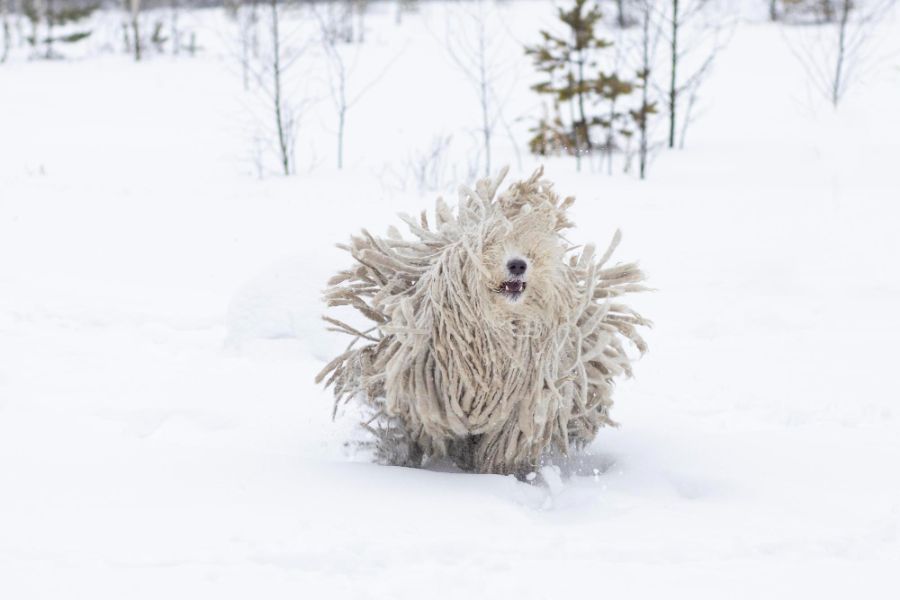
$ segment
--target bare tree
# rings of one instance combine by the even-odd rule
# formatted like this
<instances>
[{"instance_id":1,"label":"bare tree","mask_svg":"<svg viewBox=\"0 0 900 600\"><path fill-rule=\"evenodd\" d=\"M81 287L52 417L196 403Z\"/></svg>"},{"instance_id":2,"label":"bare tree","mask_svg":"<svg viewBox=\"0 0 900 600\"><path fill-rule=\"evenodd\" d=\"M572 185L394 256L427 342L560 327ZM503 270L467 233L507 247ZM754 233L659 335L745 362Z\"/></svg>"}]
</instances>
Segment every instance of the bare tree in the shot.
<instances>
[{"instance_id":1,"label":"bare tree","mask_svg":"<svg viewBox=\"0 0 900 600\"><path fill-rule=\"evenodd\" d=\"M357 23L355 27L356 33L355 41L358 43L364 43L366 30L365 23L365 19L368 9L368 0L351 0Z\"/></svg>"},{"instance_id":2,"label":"bare tree","mask_svg":"<svg viewBox=\"0 0 900 600\"><path fill-rule=\"evenodd\" d=\"M456 6L446 20L445 42L450 57L470 83L477 99L479 110L479 134L484 158L482 170L485 176L490 176L492 167L492 145L496 126L502 119L503 110L508 101L516 79L512 66L502 59L502 45L504 40L502 22L495 9L491 8L486 0L477 0L469 4ZM495 90L499 87L507 88L502 95Z\"/></svg>"},{"instance_id":3,"label":"bare tree","mask_svg":"<svg viewBox=\"0 0 900 600\"><path fill-rule=\"evenodd\" d=\"M11 0L0 0L0 20L2 24L3 44L0 50L0 64L5 63L9 55L11 44L11 28L9 19L11 10L10 6Z\"/></svg>"},{"instance_id":4,"label":"bare tree","mask_svg":"<svg viewBox=\"0 0 900 600\"><path fill-rule=\"evenodd\" d=\"M668 148L675 148L677 133L681 127L682 146L690 122L688 109L694 106L701 86L709 73L716 57L725 43L727 23L714 0L668 0L670 4L667 15L667 30L669 46L669 79L666 91L666 105L669 123L668 136ZM686 107L681 106L686 96L688 103Z\"/></svg>"},{"instance_id":5,"label":"bare tree","mask_svg":"<svg viewBox=\"0 0 900 600\"><path fill-rule=\"evenodd\" d=\"M840 14L840 18L838 28L838 39L837 54L834 73L831 84L831 100L833 105L837 106L843 91L846 87L844 75L845 63L847 52L847 30L849 22L850 13L853 6L852 0L841 0L841 4L839 8Z\"/></svg>"},{"instance_id":6,"label":"bare tree","mask_svg":"<svg viewBox=\"0 0 900 600\"><path fill-rule=\"evenodd\" d=\"M814 24L836 23L840 20L844 7L844 0L769 0L769 16L772 21L781 20L793 23ZM852 5L859 2L851 2Z\"/></svg>"},{"instance_id":7,"label":"bare tree","mask_svg":"<svg viewBox=\"0 0 900 600\"><path fill-rule=\"evenodd\" d=\"M267 0L262 11L258 53L240 56L242 68L249 77L250 88L246 97L248 101L246 108L248 114L254 121L253 141L255 154L253 158L258 174L264 173L265 155L273 155L279 173L290 175L296 173L296 157L297 133L301 116L311 101L307 93L308 78L304 70L298 78L293 76L310 47L309 37L310 31L303 28L303 21L294 17L302 9L302 5L291 7L282 0Z\"/></svg>"},{"instance_id":8,"label":"bare tree","mask_svg":"<svg viewBox=\"0 0 900 600\"><path fill-rule=\"evenodd\" d=\"M395 16L395 24L401 25L404 14L410 14L416 12L418 9L418 0L395 0L396 5Z\"/></svg>"},{"instance_id":9,"label":"bare tree","mask_svg":"<svg viewBox=\"0 0 900 600\"><path fill-rule=\"evenodd\" d=\"M448 152L452 136L437 135L433 137L430 145L425 149L411 154L407 161L408 172L412 173L418 193L440 189L445 185L448 178L447 172L449 163Z\"/></svg>"},{"instance_id":10,"label":"bare tree","mask_svg":"<svg viewBox=\"0 0 900 600\"><path fill-rule=\"evenodd\" d=\"M668 144L669 148L673 148L675 143L675 135L677 112L678 89L677 82L677 70L679 61L678 36L683 17L680 13L679 8L679 0L672 0L671 17L670 21L671 31L670 37L671 51L671 67L669 91L669 139Z\"/></svg>"},{"instance_id":11,"label":"bare tree","mask_svg":"<svg viewBox=\"0 0 900 600\"><path fill-rule=\"evenodd\" d=\"M270 0L271 14L272 68L271 72L272 80L272 97L280 158L284 174L289 176L294 170L293 160L294 144L294 124L293 115L286 109L283 97L283 85L282 78L283 74L282 53L279 18L278 0Z\"/></svg>"},{"instance_id":12,"label":"bare tree","mask_svg":"<svg viewBox=\"0 0 900 600\"><path fill-rule=\"evenodd\" d=\"M349 44L354 41L353 11L354 12L353 0L334 0L313 8L319 24L322 36L330 43L344 42Z\"/></svg>"},{"instance_id":13,"label":"bare tree","mask_svg":"<svg viewBox=\"0 0 900 600\"><path fill-rule=\"evenodd\" d=\"M357 68L361 55L361 48L350 44L340 33L345 13L329 10L325 12L314 11L319 22L322 45L325 54L328 77L329 92L337 117L337 168L342 170L344 161L344 145L348 113L377 82L382 78L393 63L400 55L399 53L366 82L354 90L352 84L356 79Z\"/></svg>"},{"instance_id":14,"label":"bare tree","mask_svg":"<svg viewBox=\"0 0 900 600\"><path fill-rule=\"evenodd\" d=\"M389 164L384 165L380 176L383 188L391 192L406 191L412 188L420 193L440 191L449 191L460 181L471 181L479 177L479 166L470 162L465 164L452 158L456 153L453 147L454 135L444 132L433 134L428 142L413 148L408 152L406 160L401 163L402 169L397 170Z\"/></svg>"},{"instance_id":15,"label":"bare tree","mask_svg":"<svg viewBox=\"0 0 900 600\"><path fill-rule=\"evenodd\" d=\"M349 109L354 102L349 99L347 91L349 71L342 49L338 47L337 38L327 34L323 36L323 42L328 63L330 93L338 117L337 134L337 169L343 169L344 137L346 127L347 115Z\"/></svg>"},{"instance_id":16,"label":"bare tree","mask_svg":"<svg viewBox=\"0 0 900 600\"><path fill-rule=\"evenodd\" d=\"M830 9L834 17L831 22L822 23L816 27L797 28L788 36L788 45L804 67L813 86L827 98L833 106L837 107L868 57L866 49L877 40L874 31L879 23L895 6L897 0L835 0Z\"/></svg>"},{"instance_id":17,"label":"bare tree","mask_svg":"<svg viewBox=\"0 0 900 600\"><path fill-rule=\"evenodd\" d=\"M132 47L134 54L135 61L140 61L142 57L142 42L140 24L141 0L127 0L129 16L129 22L132 32Z\"/></svg>"},{"instance_id":18,"label":"bare tree","mask_svg":"<svg viewBox=\"0 0 900 600\"><path fill-rule=\"evenodd\" d=\"M243 86L245 90L250 90L250 74L252 61L259 56L259 0L238 0L227 5L229 15L236 21L238 29L239 53L239 59L241 67Z\"/></svg>"},{"instance_id":19,"label":"bare tree","mask_svg":"<svg viewBox=\"0 0 900 600\"><path fill-rule=\"evenodd\" d=\"M320 21L324 21L328 28L327 35L348 44L355 43L363 43L365 39L365 19L368 9L368 0L329 0L316 7L316 13L321 16Z\"/></svg>"},{"instance_id":20,"label":"bare tree","mask_svg":"<svg viewBox=\"0 0 900 600\"><path fill-rule=\"evenodd\" d=\"M181 0L170 0L170 5L169 36L171 41L172 55L179 55L181 48L181 31L179 23L181 8Z\"/></svg>"},{"instance_id":21,"label":"bare tree","mask_svg":"<svg viewBox=\"0 0 900 600\"><path fill-rule=\"evenodd\" d=\"M616 16L615 20L616 26L623 29L629 27L634 24L633 20L629 18L628 13L627 6L631 4L639 3L643 0L638 0L635 2L632 0L615 0L616 8Z\"/></svg>"},{"instance_id":22,"label":"bare tree","mask_svg":"<svg viewBox=\"0 0 900 600\"><path fill-rule=\"evenodd\" d=\"M658 0L638 0L637 7L639 14L640 35L639 48L639 59L637 71L637 80L641 95L640 105L631 114L638 130L638 145L639 175L641 179L645 179L647 170L650 148L650 120L652 115L656 114L656 102L650 99L651 83L655 74L657 61L656 57L663 21Z\"/></svg>"}]
</instances>

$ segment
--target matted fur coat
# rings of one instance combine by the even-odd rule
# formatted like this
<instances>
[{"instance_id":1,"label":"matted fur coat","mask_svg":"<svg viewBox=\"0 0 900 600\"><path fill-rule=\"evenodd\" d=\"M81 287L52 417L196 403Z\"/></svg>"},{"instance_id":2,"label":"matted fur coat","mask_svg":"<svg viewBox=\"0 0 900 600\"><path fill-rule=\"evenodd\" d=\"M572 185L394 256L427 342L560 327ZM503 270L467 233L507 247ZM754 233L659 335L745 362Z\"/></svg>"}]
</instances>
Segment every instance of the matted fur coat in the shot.
<instances>
[{"instance_id":1,"label":"matted fur coat","mask_svg":"<svg viewBox=\"0 0 900 600\"><path fill-rule=\"evenodd\" d=\"M324 296L329 306L351 305L373 323L364 331L327 316L332 329L354 337L347 350L328 364L316 378L334 386L335 410L342 401L358 400L370 414L363 426L375 434L376 455L386 463L419 466L425 457L448 457L463 469L479 472L524 474L538 467L544 453L579 448L592 440L601 426L613 424L609 416L614 378L632 373L626 345L631 343L643 354L647 347L636 329L650 323L619 300L624 294L643 290L643 275L635 263L606 265L621 236L617 232L608 250L597 259L591 245L575 253L560 233L572 225L565 212L575 199L561 201L539 171L496 196L506 168L496 178L479 181L474 191L462 187L456 211L438 198L432 227L424 211L418 220L401 215L415 239L404 239L393 226L384 239L364 231L345 246L356 262L330 280Z\"/></svg>"}]
</instances>

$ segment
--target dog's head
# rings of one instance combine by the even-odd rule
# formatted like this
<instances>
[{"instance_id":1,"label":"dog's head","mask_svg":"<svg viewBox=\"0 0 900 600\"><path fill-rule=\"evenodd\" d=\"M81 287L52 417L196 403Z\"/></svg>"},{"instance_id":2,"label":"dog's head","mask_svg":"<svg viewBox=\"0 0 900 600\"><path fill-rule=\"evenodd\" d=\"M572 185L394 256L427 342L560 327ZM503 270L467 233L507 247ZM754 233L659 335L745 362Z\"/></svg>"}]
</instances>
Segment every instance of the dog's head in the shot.
<instances>
[{"instance_id":1,"label":"dog's head","mask_svg":"<svg viewBox=\"0 0 900 600\"><path fill-rule=\"evenodd\" d=\"M445 306L454 307L461 313L486 325L528 322L550 325L562 322L570 315L575 294L575 283L569 266L565 261L566 244L558 232L569 224L564 215L565 206L560 206L557 196L534 179L515 185L497 199L487 202L476 198L461 209L459 239L444 248L431 279L431 299Z\"/></svg>"},{"instance_id":2,"label":"dog's head","mask_svg":"<svg viewBox=\"0 0 900 600\"><path fill-rule=\"evenodd\" d=\"M556 228L557 222L556 209L548 204L529 204L512 210L500 211L494 218L498 223L484 241L479 259L485 269L480 274L479 291L484 297L484 302L493 308L497 316L506 315L544 320L557 320L559 311L566 308L561 301L561 295L566 291L569 270L563 261L565 248Z\"/></svg>"}]
</instances>

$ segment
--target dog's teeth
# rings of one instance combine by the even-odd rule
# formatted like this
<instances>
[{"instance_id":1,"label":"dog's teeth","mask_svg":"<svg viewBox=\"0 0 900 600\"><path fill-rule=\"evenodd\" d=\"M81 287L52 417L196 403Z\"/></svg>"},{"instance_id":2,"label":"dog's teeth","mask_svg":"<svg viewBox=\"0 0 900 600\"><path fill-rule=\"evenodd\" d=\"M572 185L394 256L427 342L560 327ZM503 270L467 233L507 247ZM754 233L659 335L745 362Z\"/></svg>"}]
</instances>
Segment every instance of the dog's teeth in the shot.
<instances>
[{"instance_id":1,"label":"dog's teeth","mask_svg":"<svg viewBox=\"0 0 900 600\"><path fill-rule=\"evenodd\" d=\"M526 282L522 281L506 281L501 283L497 290L498 292L516 295L522 294L526 288Z\"/></svg>"}]
</instances>

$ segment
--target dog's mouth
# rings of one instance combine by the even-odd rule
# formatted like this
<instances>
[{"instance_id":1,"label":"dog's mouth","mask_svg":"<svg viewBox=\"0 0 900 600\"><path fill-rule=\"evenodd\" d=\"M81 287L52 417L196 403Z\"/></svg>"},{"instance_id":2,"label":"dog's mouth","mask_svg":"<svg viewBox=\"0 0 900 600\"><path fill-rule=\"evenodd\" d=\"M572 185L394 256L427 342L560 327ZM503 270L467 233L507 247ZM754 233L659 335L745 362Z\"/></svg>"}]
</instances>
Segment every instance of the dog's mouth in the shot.
<instances>
[{"instance_id":1,"label":"dog's mouth","mask_svg":"<svg viewBox=\"0 0 900 600\"><path fill-rule=\"evenodd\" d=\"M525 281L519 280L507 280L500 284L496 291L511 300L517 300L522 295L525 290L527 285Z\"/></svg>"}]
</instances>

